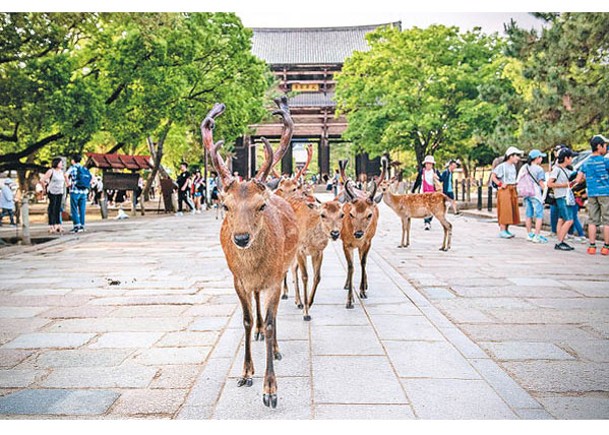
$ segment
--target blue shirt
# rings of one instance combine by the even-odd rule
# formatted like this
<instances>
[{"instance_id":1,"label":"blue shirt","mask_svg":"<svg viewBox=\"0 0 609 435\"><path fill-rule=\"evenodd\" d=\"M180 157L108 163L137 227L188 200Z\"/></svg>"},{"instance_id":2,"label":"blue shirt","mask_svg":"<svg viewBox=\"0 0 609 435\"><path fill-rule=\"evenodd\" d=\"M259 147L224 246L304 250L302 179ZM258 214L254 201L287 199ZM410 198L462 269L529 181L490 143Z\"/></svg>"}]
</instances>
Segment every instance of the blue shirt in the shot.
<instances>
[{"instance_id":1,"label":"blue shirt","mask_svg":"<svg viewBox=\"0 0 609 435\"><path fill-rule=\"evenodd\" d=\"M607 159L603 156L599 155L592 155L588 160L584 162L579 170L579 172L585 173L588 195L590 197L609 196L609 159Z\"/></svg>"}]
</instances>

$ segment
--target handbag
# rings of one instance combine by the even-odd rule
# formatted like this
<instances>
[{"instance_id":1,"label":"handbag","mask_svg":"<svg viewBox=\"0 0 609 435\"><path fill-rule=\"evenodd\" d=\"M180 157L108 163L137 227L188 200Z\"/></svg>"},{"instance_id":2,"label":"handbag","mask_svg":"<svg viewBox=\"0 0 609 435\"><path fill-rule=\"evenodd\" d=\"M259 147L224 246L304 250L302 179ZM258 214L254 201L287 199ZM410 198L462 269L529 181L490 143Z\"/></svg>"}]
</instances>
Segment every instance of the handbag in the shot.
<instances>
[{"instance_id":1,"label":"handbag","mask_svg":"<svg viewBox=\"0 0 609 435\"><path fill-rule=\"evenodd\" d=\"M520 177L517 184L517 188L518 196L523 197L535 197L536 193L534 185L532 182L533 180L538 186L539 184L537 180L533 177L527 165L526 169L528 173L529 177L524 176L524 175Z\"/></svg>"}]
</instances>

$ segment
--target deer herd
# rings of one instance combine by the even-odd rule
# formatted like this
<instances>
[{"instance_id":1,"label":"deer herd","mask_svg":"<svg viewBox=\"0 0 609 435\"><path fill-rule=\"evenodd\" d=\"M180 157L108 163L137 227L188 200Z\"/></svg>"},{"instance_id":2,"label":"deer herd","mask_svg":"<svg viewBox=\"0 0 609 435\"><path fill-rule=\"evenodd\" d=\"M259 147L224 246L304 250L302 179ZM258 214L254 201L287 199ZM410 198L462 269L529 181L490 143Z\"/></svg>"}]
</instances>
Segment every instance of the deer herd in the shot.
<instances>
[{"instance_id":1,"label":"deer herd","mask_svg":"<svg viewBox=\"0 0 609 435\"><path fill-rule=\"evenodd\" d=\"M271 183L267 179L290 145L294 127L286 97L274 100L279 109L272 113L281 116L283 129L278 148L275 152L267 139L262 137L265 153L265 161L253 179L241 181L233 177L219 153L223 141L213 142L213 129L216 119L225 109L224 104L215 104L201 124L203 143L219 176L222 187L221 196L225 214L220 231L221 246L234 279L234 287L242 307L245 333L245 353L243 371L237 386L252 386L254 371L251 349L252 329L255 341L266 341L266 369L263 382L263 404L274 409L277 405L277 385L273 362L282 358L277 341L277 313L280 299L288 299L287 273L290 269L295 293L294 298L296 305L303 310L303 320L311 320L310 312L320 280L323 253L329 242L341 239L348 270L344 288L347 292L346 309L353 309L353 259L354 249L358 250L361 269L359 297L366 300L368 287L366 263L379 218L378 204L382 199L402 220L402 238L399 248L409 246L411 218L436 217L445 230L441 251L450 249L452 226L445 218L448 198L443 193L395 194L390 191L395 179L386 180L387 160L383 158L381 176L373 181L370 193L357 189L345 175L346 161L340 161L342 188L334 199L321 203L301 180L312 157L312 147L307 148L308 162L295 177ZM306 257L311 257L313 277L310 293ZM302 282L302 297L300 293L299 274Z\"/></svg>"}]
</instances>

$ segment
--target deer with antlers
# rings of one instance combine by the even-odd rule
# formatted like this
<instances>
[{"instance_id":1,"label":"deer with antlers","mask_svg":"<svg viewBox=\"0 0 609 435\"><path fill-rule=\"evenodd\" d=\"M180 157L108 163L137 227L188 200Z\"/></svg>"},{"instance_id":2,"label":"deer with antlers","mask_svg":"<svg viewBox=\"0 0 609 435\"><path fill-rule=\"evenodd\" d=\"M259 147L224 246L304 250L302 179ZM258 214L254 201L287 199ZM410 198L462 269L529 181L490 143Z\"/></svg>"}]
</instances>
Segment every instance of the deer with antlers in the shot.
<instances>
[{"instance_id":1,"label":"deer with antlers","mask_svg":"<svg viewBox=\"0 0 609 435\"><path fill-rule=\"evenodd\" d=\"M366 299L368 286L366 268L367 258L378 223L379 212L376 204L381 201L381 196L376 196L377 186L376 180L373 181L373 189L370 194L351 188L351 181L342 176L344 183L344 190L338 197L340 202L345 202L342 209L344 216L341 238L343 243L343 249L348 268L345 287L348 291L346 309L353 309L353 285L352 281L354 269L353 262L353 252L357 247L361 266L360 297ZM345 173L346 161L341 167L341 174Z\"/></svg>"},{"instance_id":2,"label":"deer with antlers","mask_svg":"<svg viewBox=\"0 0 609 435\"><path fill-rule=\"evenodd\" d=\"M401 219L402 225L402 234L401 243L397 248L408 247L410 243L410 227L412 218L424 218L432 216L436 217L444 229L444 236L442 245L440 250L447 251L451 248L452 229L452 225L446 218L446 213L447 209L446 202L451 200L446 195L441 192L433 192L414 194L394 194L389 189L391 182L383 179L380 186L383 200ZM381 161L383 166L383 173L386 171L387 161L384 157Z\"/></svg>"},{"instance_id":3,"label":"deer with antlers","mask_svg":"<svg viewBox=\"0 0 609 435\"><path fill-rule=\"evenodd\" d=\"M245 332L245 353L243 373L237 386L249 386L253 385L254 366L251 353L251 340L253 323L252 298L256 300L256 339L266 340L266 368L263 384L263 403L275 409L277 405L277 386L273 361L281 359L277 341L276 319L282 281L289 267L293 263L298 246L299 234L293 210L285 200L273 194L264 182L271 169L281 158L289 146L293 130L293 124L285 96L281 101L275 100L280 109L273 113L281 116L284 124L279 147L274 154L270 144L265 139L265 161L255 178L247 181L239 181L232 177L219 153L222 141L214 144L212 131L216 119L225 109L224 104L216 104L201 124L204 145L210 154L213 165L221 178L223 189L221 193L226 214L220 230L220 240L229 268L234 276L234 287L242 307ZM263 325L260 300L264 296L265 312Z\"/></svg>"}]
</instances>

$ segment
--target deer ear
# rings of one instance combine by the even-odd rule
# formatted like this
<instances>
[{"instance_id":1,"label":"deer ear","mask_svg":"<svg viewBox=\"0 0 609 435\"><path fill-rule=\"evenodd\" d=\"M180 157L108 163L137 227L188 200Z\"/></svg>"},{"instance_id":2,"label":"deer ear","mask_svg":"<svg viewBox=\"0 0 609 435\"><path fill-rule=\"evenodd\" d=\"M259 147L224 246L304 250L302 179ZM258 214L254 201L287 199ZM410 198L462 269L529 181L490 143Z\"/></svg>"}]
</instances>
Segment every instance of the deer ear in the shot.
<instances>
[{"instance_id":1,"label":"deer ear","mask_svg":"<svg viewBox=\"0 0 609 435\"><path fill-rule=\"evenodd\" d=\"M382 200L383 194L383 192L381 192L381 193L374 197L374 202L378 204Z\"/></svg>"},{"instance_id":2,"label":"deer ear","mask_svg":"<svg viewBox=\"0 0 609 435\"><path fill-rule=\"evenodd\" d=\"M255 185L255 186L263 192L267 190L267 188L266 184L255 178L251 180Z\"/></svg>"}]
</instances>

